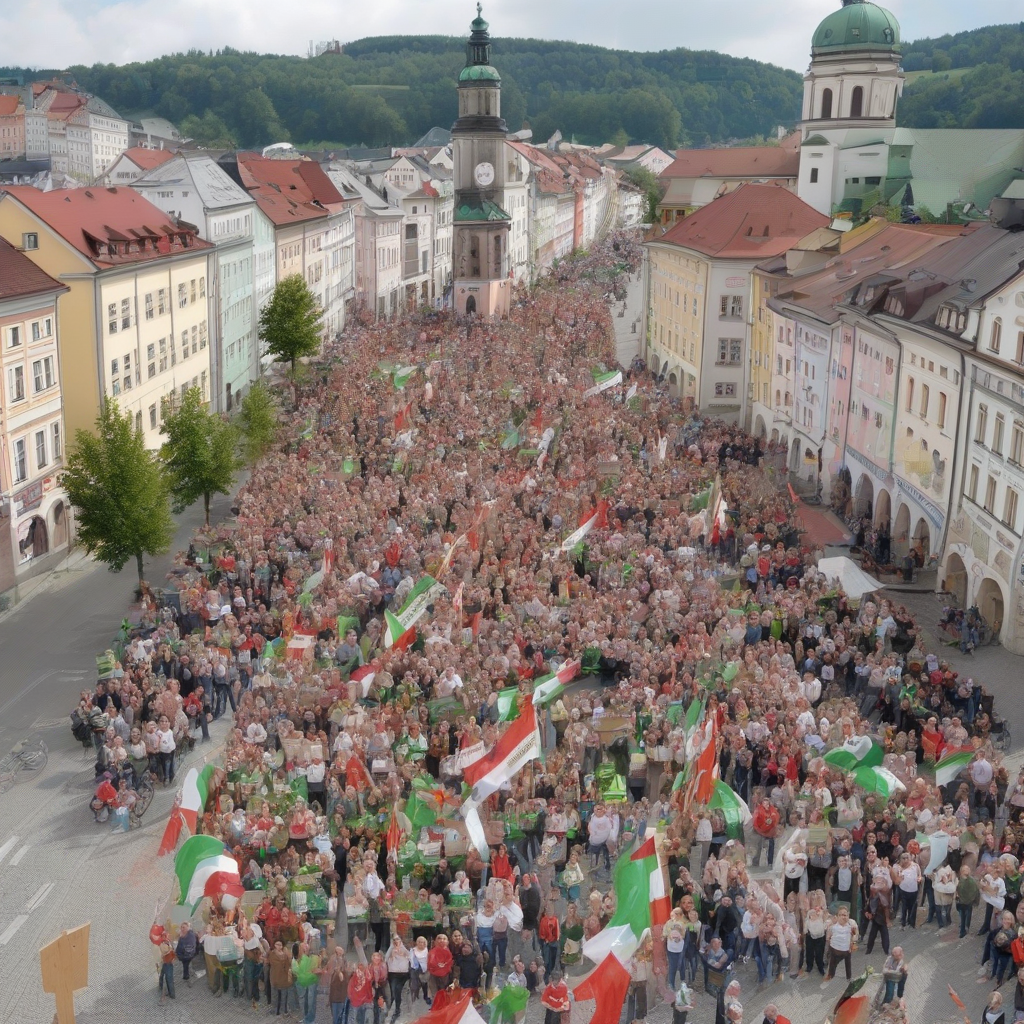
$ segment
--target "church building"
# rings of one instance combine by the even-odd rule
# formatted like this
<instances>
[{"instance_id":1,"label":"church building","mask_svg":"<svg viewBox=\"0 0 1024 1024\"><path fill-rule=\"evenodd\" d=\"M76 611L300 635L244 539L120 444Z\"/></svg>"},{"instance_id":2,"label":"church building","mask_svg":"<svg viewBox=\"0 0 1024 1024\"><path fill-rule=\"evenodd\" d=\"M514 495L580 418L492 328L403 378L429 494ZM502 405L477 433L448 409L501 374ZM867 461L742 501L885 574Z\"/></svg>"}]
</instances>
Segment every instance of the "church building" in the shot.
<instances>
[{"instance_id":1,"label":"church building","mask_svg":"<svg viewBox=\"0 0 1024 1024\"><path fill-rule=\"evenodd\" d=\"M454 305L459 315L476 314L485 317L506 317L509 312L513 281L510 274L509 247L510 216L505 207L507 129L500 110L500 75L490 63L490 35L479 4L467 48L467 60L458 82L459 116L451 130L455 188L453 242Z\"/></svg>"}]
</instances>

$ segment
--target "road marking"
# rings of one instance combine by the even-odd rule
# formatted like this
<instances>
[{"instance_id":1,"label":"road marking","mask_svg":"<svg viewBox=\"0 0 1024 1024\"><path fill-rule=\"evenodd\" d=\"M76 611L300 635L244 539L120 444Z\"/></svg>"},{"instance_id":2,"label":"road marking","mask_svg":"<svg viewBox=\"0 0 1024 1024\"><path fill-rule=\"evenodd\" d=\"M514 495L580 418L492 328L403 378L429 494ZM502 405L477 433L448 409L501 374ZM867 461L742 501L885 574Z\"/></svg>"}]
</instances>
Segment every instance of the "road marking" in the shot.
<instances>
[{"instance_id":1,"label":"road marking","mask_svg":"<svg viewBox=\"0 0 1024 1024\"><path fill-rule=\"evenodd\" d=\"M31 847L30 844L26 844L17 852L10 862L10 866L15 866L20 863L20 862Z\"/></svg>"},{"instance_id":2,"label":"road marking","mask_svg":"<svg viewBox=\"0 0 1024 1024\"><path fill-rule=\"evenodd\" d=\"M0 936L0 946L5 946L14 936L19 929L29 918L29 914L19 914L12 922L4 932Z\"/></svg>"},{"instance_id":3,"label":"road marking","mask_svg":"<svg viewBox=\"0 0 1024 1024\"><path fill-rule=\"evenodd\" d=\"M20 836L14 835L2 845L0 845L0 862L4 861L3 860L10 851L17 843Z\"/></svg>"},{"instance_id":4,"label":"road marking","mask_svg":"<svg viewBox=\"0 0 1024 1024\"><path fill-rule=\"evenodd\" d=\"M40 887L26 905L26 911L31 912L36 910L44 902L55 887L55 882L49 882Z\"/></svg>"}]
</instances>

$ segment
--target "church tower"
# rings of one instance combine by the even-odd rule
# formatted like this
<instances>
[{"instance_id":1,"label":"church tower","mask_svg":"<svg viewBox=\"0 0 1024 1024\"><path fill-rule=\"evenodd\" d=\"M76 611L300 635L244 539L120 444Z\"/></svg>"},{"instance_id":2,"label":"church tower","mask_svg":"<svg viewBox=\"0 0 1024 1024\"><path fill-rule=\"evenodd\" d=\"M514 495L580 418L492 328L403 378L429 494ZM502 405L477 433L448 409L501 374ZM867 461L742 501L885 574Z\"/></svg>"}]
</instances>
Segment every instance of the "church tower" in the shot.
<instances>
[{"instance_id":1,"label":"church tower","mask_svg":"<svg viewBox=\"0 0 1024 1024\"><path fill-rule=\"evenodd\" d=\"M467 59L458 82L459 116L452 128L455 197L453 234L454 294L456 312L461 315L475 313L485 317L508 316L513 282L509 273L508 239L511 217L502 207L506 170L505 143L507 128L500 114L500 75L490 63L490 40L487 23L479 3L467 47Z\"/></svg>"},{"instance_id":2,"label":"church tower","mask_svg":"<svg viewBox=\"0 0 1024 1024\"><path fill-rule=\"evenodd\" d=\"M891 128L895 126L896 101L902 91L903 77L900 67L900 38L898 21L890 12L867 0L842 0L842 7L825 18L813 35L811 65L805 77L801 127L803 140L826 130L857 128Z\"/></svg>"}]
</instances>

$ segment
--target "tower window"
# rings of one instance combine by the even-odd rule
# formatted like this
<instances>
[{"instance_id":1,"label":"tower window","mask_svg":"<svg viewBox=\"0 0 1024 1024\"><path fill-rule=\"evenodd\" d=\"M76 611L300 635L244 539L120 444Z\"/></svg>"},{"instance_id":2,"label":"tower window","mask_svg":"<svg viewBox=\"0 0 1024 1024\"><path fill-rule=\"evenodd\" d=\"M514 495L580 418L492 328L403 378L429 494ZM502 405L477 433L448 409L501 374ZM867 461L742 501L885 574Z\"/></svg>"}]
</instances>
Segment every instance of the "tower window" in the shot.
<instances>
[{"instance_id":1,"label":"tower window","mask_svg":"<svg viewBox=\"0 0 1024 1024\"><path fill-rule=\"evenodd\" d=\"M810 183L818 183L818 167L814 167L810 169Z\"/></svg>"},{"instance_id":2,"label":"tower window","mask_svg":"<svg viewBox=\"0 0 1024 1024\"><path fill-rule=\"evenodd\" d=\"M853 90L851 99L850 116L853 118L858 118L862 116L863 104L863 86L856 86Z\"/></svg>"},{"instance_id":3,"label":"tower window","mask_svg":"<svg viewBox=\"0 0 1024 1024\"><path fill-rule=\"evenodd\" d=\"M823 90L821 108L821 119L830 119L832 116L832 107L833 95L831 89L827 88Z\"/></svg>"}]
</instances>

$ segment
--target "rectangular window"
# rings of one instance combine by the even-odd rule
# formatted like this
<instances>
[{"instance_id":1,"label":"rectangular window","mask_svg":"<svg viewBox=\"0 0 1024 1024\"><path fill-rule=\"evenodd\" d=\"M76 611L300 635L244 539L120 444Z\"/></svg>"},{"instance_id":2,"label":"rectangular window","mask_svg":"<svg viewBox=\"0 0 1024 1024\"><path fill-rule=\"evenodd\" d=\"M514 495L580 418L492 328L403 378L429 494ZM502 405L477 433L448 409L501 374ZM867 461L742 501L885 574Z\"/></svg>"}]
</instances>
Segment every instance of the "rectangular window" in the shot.
<instances>
[{"instance_id":1,"label":"rectangular window","mask_svg":"<svg viewBox=\"0 0 1024 1024\"><path fill-rule=\"evenodd\" d=\"M199 280L199 294L201 298L206 297L205 276L201 276Z\"/></svg>"},{"instance_id":2,"label":"rectangular window","mask_svg":"<svg viewBox=\"0 0 1024 1024\"><path fill-rule=\"evenodd\" d=\"M157 293L157 306L158 314L162 315L166 313L166 289L160 288Z\"/></svg>"},{"instance_id":3,"label":"rectangular window","mask_svg":"<svg viewBox=\"0 0 1024 1024\"><path fill-rule=\"evenodd\" d=\"M154 298L152 293L147 293L144 300L145 310L145 320L151 320L154 318Z\"/></svg>"},{"instance_id":4,"label":"rectangular window","mask_svg":"<svg viewBox=\"0 0 1024 1024\"><path fill-rule=\"evenodd\" d=\"M810 183L818 183L818 167L813 167L810 171Z\"/></svg>"},{"instance_id":5,"label":"rectangular window","mask_svg":"<svg viewBox=\"0 0 1024 1024\"><path fill-rule=\"evenodd\" d=\"M19 439L14 442L14 446L12 454L12 466L15 482L22 482L27 479L27 447L25 439Z\"/></svg>"},{"instance_id":6,"label":"rectangular window","mask_svg":"<svg viewBox=\"0 0 1024 1024\"><path fill-rule=\"evenodd\" d=\"M998 454L1002 454L1005 423L1005 417L1001 414L997 414L994 424L993 438L991 447L993 451Z\"/></svg>"},{"instance_id":7,"label":"rectangular window","mask_svg":"<svg viewBox=\"0 0 1024 1024\"><path fill-rule=\"evenodd\" d=\"M178 285L178 302L179 308L184 308L187 304L187 289L186 284L182 283Z\"/></svg>"},{"instance_id":8,"label":"rectangular window","mask_svg":"<svg viewBox=\"0 0 1024 1024\"><path fill-rule=\"evenodd\" d=\"M190 353L189 346L189 338L188 331L182 331L181 336L182 359L187 359Z\"/></svg>"},{"instance_id":9,"label":"rectangular window","mask_svg":"<svg viewBox=\"0 0 1024 1024\"><path fill-rule=\"evenodd\" d=\"M120 380L115 379L112 383L111 390L114 397L120 395L121 391L121 385Z\"/></svg>"},{"instance_id":10,"label":"rectangular window","mask_svg":"<svg viewBox=\"0 0 1024 1024\"><path fill-rule=\"evenodd\" d=\"M9 402L15 402L24 400L25 396L24 367L20 366L16 366L9 369Z\"/></svg>"},{"instance_id":11,"label":"rectangular window","mask_svg":"<svg viewBox=\"0 0 1024 1024\"><path fill-rule=\"evenodd\" d=\"M131 298L126 298L121 300L121 329L126 330L130 328L132 323L131 310Z\"/></svg>"},{"instance_id":12,"label":"rectangular window","mask_svg":"<svg viewBox=\"0 0 1024 1024\"><path fill-rule=\"evenodd\" d=\"M1017 492L1011 488L1007 488L1004 500L1004 508L1002 522L1012 530L1016 531L1016 524L1018 504L1019 497Z\"/></svg>"},{"instance_id":13,"label":"rectangular window","mask_svg":"<svg viewBox=\"0 0 1024 1024\"><path fill-rule=\"evenodd\" d=\"M1024 424L1020 421L1015 421L1012 427L1010 460L1020 466L1024 460Z\"/></svg>"},{"instance_id":14,"label":"rectangular window","mask_svg":"<svg viewBox=\"0 0 1024 1024\"><path fill-rule=\"evenodd\" d=\"M165 371L168 367L168 360L166 339L160 339L159 344L160 359L159 362L159 368L161 372Z\"/></svg>"},{"instance_id":15,"label":"rectangular window","mask_svg":"<svg viewBox=\"0 0 1024 1024\"><path fill-rule=\"evenodd\" d=\"M37 468L42 469L47 465L46 442L46 433L43 429L35 433L35 451Z\"/></svg>"},{"instance_id":16,"label":"rectangular window","mask_svg":"<svg viewBox=\"0 0 1024 1024\"><path fill-rule=\"evenodd\" d=\"M8 347L19 347L22 343L21 334L21 330L20 326L16 325L8 328Z\"/></svg>"},{"instance_id":17,"label":"rectangular window","mask_svg":"<svg viewBox=\"0 0 1024 1024\"><path fill-rule=\"evenodd\" d=\"M147 347L147 360L152 361L155 357L155 345L151 343Z\"/></svg>"},{"instance_id":18,"label":"rectangular window","mask_svg":"<svg viewBox=\"0 0 1024 1024\"><path fill-rule=\"evenodd\" d=\"M190 302L195 304L197 296L197 283L196 279L191 279L190 284Z\"/></svg>"},{"instance_id":19,"label":"rectangular window","mask_svg":"<svg viewBox=\"0 0 1024 1024\"><path fill-rule=\"evenodd\" d=\"M52 423L52 448L54 460L59 460L62 456L62 446L61 427L59 422Z\"/></svg>"},{"instance_id":20,"label":"rectangular window","mask_svg":"<svg viewBox=\"0 0 1024 1024\"><path fill-rule=\"evenodd\" d=\"M944 428L945 424L947 401L947 395L941 391L939 395L938 420L939 429Z\"/></svg>"},{"instance_id":21,"label":"rectangular window","mask_svg":"<svg viewBox=\"0 0 1024 1024\"><path fill-rule=\"evenodd\" d=\"M157 408L156 404L152 404L149 408L150 429L156 429L157 425Z\"/></svg>"},{"instance_id":22,"label":"rectangular window","mask_svg":"<svg viewBox=\"0 0 1024 1024\"><path fill-rule=\"evenodd\" d=\"M927 419L929 411L930 393L929 385L923 384L921 390L921 395L920 414L923 419Z\"/></svg>"},{"instance_id":23,"label":"rectangular window","mask_svg":"<svg viewBox=\"0 0 1024 1024\"><path fill-rule=\"evenodd\" d=\"M987 480L985 498L983 506L987 512L992 513L994 509L997 483L994 477L988 475Z\"/></svg>"},{"instance_id":24,"label":"rectangular window","mask_svg":"<svg viewBox=\"0 0 1024 1024\"><path fill-rule=\"evenodd\" d=\"M108 333L112 334L116 333L118 329L117 310L117 303L108 303Z\"/></svg>"},{"instance_id":25,"label":"rectangular window","mask_svg":"<svg viewBox=\"0 0 1024 1024\"><path fill-rule=\"evenodd\" d=\"M990 339L990 351L997 353L1000 351L1002 322L998 317L992 323Z\"/></svg>"},{"instance_id":26,"label":"rectangular window","mask_svg":"<svg viewBox=\"0 0 1024 1024\"><path fill-rule=\"evenodd\" d=\"M38 249L38 233L30 232L32 233L23 233L23 239L22 250L34 250Z\"/></svg>"},{"instance_id":27,"label":"rectangular window","mask_svg":"<svg viewBox=\"0 0 1024 1024\"><path fill-rule=\"evenodd\" d=\"M978 411L976 421L975 442L984 445L986 441L987 431L987 406L983 404L978 406Z\"/></svg>"}]
</instances>

